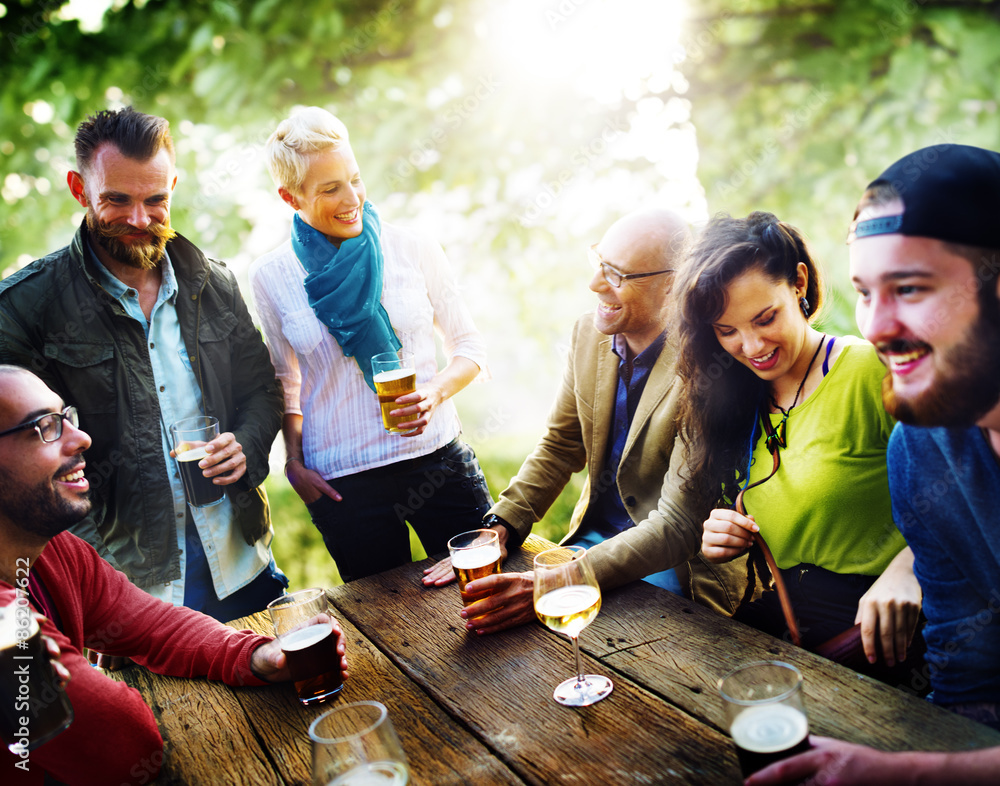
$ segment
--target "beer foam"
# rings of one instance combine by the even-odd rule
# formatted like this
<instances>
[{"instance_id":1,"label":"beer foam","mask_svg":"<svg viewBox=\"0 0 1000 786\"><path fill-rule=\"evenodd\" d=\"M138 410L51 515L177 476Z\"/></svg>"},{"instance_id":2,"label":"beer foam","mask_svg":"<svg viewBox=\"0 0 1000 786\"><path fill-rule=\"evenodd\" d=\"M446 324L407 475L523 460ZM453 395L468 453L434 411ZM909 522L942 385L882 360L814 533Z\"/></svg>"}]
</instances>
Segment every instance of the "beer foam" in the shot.
<instances>
[{"instance_id":1,"label":"beer foam","mask_svg":"<svg viewBox=\"0 0 1000 786\"><path fill-rule=\"evenodd\" d=\"M731 737L738 746L748 751L765 754L786 751L799 743L808 735L808 721L804 713L794 707L781 704L770 704L761 706L748 708L733 721L730 731Z\"/></svg>"},{"instance_id":2,"label":"beer foam","mask_svg":"<svg viewBox=\"0 0 1000 786\"><path fill-rule=\"evenodd\" d=\"M20 608L14 600L8 605L0 608L0 649L6 649L15 645L17 641L26 639L37 631L38 624L25 599Z\"/></svg>"},{"instance_id":3,"label":"beer foam","mask_svg":"<svg viewBox=\"0 0 1000 786\"><path fill-rule=\"evenodd\" d=\"M176 455L176 460L182 462L200 461L208 455L204 446L200 446L185 451Z\"/></svg>"},{"instance_id":4,"label":"beer foam","mask_svg":"<svg viewBox=\"0 0 1000 786\"><path fill-rule=\"evenodd\" d=\"M287 633L280 637L281 648L286 651L297 651L305 649L324 638L332 632L332 626L325 624L317 624Z\"/></svg>"},{"instance_id":5,"label":"beer foam","mask_svg":"<svg viewBox=\"0 0 1000 786\"><path fill-rule=\"evenodd\" d=\"M415 374L415 369L411 368L405 368L386 371L381 372L373 376L373 382L378 383L385 383L401 379Z\"/></svg>"},{"instance_id":6,"label":"beer foam","mask_svg":"<svg viewBox=\"0 0 1000 786\"><path fill-rule=\"evenodd\" d=\"M486 545L467 549L462 549L455 552L452 556L452 564L455 569L470 570L490 565L501 558L501 552L498 546L490 545Z\"/></svg>"}]
</instances>

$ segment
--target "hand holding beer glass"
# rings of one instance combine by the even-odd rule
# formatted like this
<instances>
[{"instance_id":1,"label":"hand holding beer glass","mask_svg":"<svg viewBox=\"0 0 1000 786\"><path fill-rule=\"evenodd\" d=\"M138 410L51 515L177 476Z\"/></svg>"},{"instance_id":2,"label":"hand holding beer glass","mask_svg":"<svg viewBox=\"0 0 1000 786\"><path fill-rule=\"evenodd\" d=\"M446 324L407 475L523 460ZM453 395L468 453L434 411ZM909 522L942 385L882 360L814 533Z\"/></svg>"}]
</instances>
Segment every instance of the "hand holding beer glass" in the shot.
<instances>
[{"instance_id":1,"label":"hand holding beer glass","mask_svg":"<svg viewBox=\"0 0 1000 786\"><path fill-rule=\"evenodd\" d=\"M313 765L312 786L405 786L409 779L408 763L385 706L378 701L365 701L344 705L330 710L318 717L309 727L309 735L312 741Z\"/></svg>"},{"instance_id":2,"label":"hand holding beer glass","mask_svg":"<svg viewBox=\"0 0 1000 786\"><path fill-rule=\"evenodd\" d=\"M491 529L477 529L454 536L447 542L453 570L457 579L464 607L469 606L475 601L488 597L490 593L473 595L466 592L466 585L477 579L501 572L502 555L497 532Z\"/></svg>"},{"instance_id":3,"label":"hand holding beer glass","mask_svg":"<svg viewBox=\"0 0 1000 786\"><path fill-rule=\"evenodd\" d=\"M577 677L566 680L556 687L553 696L556 701L567 706L588 706L606 697L613 689L613 683L607 676L583 674L579 649L579 636L583 628L590 624L599 612L601 604L601 593L585 549L579 546L567 546L546 550L534 557L534 605L536 614L542 623L551 630L569 636L573 641Z\"/></svg>"},{"instance_id":4,"label":"hand holding beer glass","mask_svg":"<svg viewBox=\"0 0 1000 786\"><path fill-rule=\"evenodd\" d=\"M32 750L55 737L70 726L74 717L72 705L63 688L63 680L54 667L37 619L22 595L20 600L0 608L0 737L12 753L23 758ZM60 665L62 672L68 676L66 669Z\"/></svg>"},{"instance_id":5,"label":"hand holding beer glass","mask_svg":"<svg viewBox=\"0 0 1000 786\"><path fill-rule=\"evenodd\" d=\"M744 778L777 761L808 750L808 723L802 700L802 674L793 666L777 661L754 662L735 670L719 680L719 689L724 701L727 724L734 742Z\"/></svg>"},{"instance_id":6,"label":"hand holding beer glass","mask_svg":"<svg viewBox=\"0 0 1000 786\"><path fill-rule=\"evenodd\" d=\"M406 434L413 429L400 427L400 423L414 419L406 416L390 416L390 412L401 407L395 404L396 398L416 392L416 377L414 360L412 354L401 352L387 352L374 355L372 359L373 379L378 397L384 430L392 434Z\"/></svg>"},{"instance_id":7,"label":"hand holding beer glass","mask_svg":"<svg viewBox=\"0 0 1000 786\"><path fill-rule=\"evenodd\" d=\"M337 651L338 637L328 610L326 592L321 588L312 588L284 595L268 604L268 609L300 702L306 706L322 702L335 696L342 688L341 658Z\"/></svg>"},{"instance_id":8,"label":"hand holding beer glass","mask_svg":"<svg viewBox=\"0 0 1000 786\"><path fill-rule=\"evenodd\" d=\"M213 506L221 502L225 493L224 487L213 483L213 479L205 477L199 463L208 456L205 445L219 436L219 420L212 416L199 416L180 420L171 425L170 430L174 455L177 462L188 503L197 508Z\"/></svg>"}]
</instances>

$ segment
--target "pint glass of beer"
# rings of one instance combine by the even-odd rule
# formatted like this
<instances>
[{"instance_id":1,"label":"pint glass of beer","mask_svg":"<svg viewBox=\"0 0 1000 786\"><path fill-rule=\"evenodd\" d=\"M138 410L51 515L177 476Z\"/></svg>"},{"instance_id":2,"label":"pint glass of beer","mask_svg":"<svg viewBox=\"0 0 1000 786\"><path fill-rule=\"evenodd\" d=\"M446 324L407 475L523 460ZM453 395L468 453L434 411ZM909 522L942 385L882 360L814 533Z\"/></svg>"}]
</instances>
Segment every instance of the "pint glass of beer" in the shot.
<instances>
[{"instance_id":1,"label":"pint glass of beer","mask_svg":"<svg viewBox=\"0 0 1000 786\"><path fill-rule=\"evenodd\" d=\"M808 722L803 705L802 690L803 676L794 666L778 661L753 662L731 672L719 681L719 689L725 705L726 719L737 753L744 779L778 760L809 750Z\"/></svg>"},{"instance_id":2,"label":"pint glass of beer","mask_svg":"<svg viewBox=\"0 0 1000 786\"><path fill-rule=\"evenodd\" d=\"M378 701L365 701L344 705L328 711L318 717L309 727L309 735L312 742L314 786L405 786L409 779L408 763L385 706Z\"/></svg>"},{"instance_id":3,"label":"pint glass of beer","mask_svg":"<svg viewBox=\"0 0 1000 786\"><path fill-rule=\"evenodd\" d=\"M395 403L396 398L414 392L416 388L415 362L411 354L400 352L387 352L374 355L372 361L373 379L378 397L384 429L389 433L398 434L406 433L412 429L400 428L399 424L404 421L413 420L413 416L405 417L394 417L389 415L390 411L399 408Z\"/></svg>"},{"instance_id":4,"label":"pint glass of beer","mask_svg":"<svg viewBox=\"0 0 1000 786\"><path fill-rule=\"evenodd\" d=\"M171 425L170 430L174 453L189 505L196 508L207 507L218 504L223 499L225 492L223 486L214 484L212 479L205 477L198 463L208 455L204 446L209 442L219 436L219 423L217 418L210 416L198 416L178 421Z\"/></svg>"},{"instance_id":5,"label":"pint glass of beer","mask_svg":"<svg viewBox=\"0 0 1000 786\"><path fill-rule=\"evenodd\" d=\"M337 639L332 622L317 621L317 615L328 614L326 591L321 588L312 588L284 595L271 602L267 607L294 683L299 700L304 706L320 703L337 695L342 687L341 660L337 650Z\"/></svg>"},{"instance_id":6,"label":"pint glass of beer","mask_svg":"<svg viewBox=\"0 0 1000 786\"><path fill-rule=\"evenodd\" d=\"M42 639L38 622L28 605L26 597L0 608L0 736L11 752L24 757L27 752L52 739L71 725L74 716L72 706L51 664L49 654Z\"/></svg>"},{"instance_id":7,"label":"pint glass of beer","mask_svg":"<svg viewBox=\"0 0 1000 786\"><path fill-rule=\"evenodd\" d=\"M458 582L463 603L466 607L473 602L489 596L490 593L471 595L466 592L466 585L470 582L483 577L501 572L501 553L497 531L489 529L477 529L454 536L447 542L453 568Z\"/></svg>"}]
</instances>

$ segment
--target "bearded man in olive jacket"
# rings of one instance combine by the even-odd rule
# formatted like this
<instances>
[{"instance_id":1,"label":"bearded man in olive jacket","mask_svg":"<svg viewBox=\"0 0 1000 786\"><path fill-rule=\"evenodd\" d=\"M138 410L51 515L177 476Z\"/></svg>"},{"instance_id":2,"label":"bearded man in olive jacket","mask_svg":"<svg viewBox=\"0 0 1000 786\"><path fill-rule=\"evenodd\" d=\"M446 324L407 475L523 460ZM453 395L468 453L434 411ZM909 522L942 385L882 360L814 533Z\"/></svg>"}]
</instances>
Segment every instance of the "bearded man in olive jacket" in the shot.
<instances>
[{"instance_id":1,"label":"bearded man in olive jacket","mask_svg":"<svg viewBox=\"0 0 1000 786\"><path fill-rule=\"evenodd\" d=\"M598 310L581 318L575 326L563 382L549 417L546 432L482 524L497 531L504 550L520 545L565 487L573 473L587 468L587 479L563 543L585 546L601 588L607 590L641 578L731 616L746 587L746 560L713 566L700 556L702 522L687 500L679 470L681 455L676 426L678 387L675 383L676 351L670 340L667 317L672 274L689 236L686 224L673 212L658 209L633 212L614 223L590 252L596 269L589 288L598 296ZM534 619L532 572L492 575L466 585L468 594L493 594L461 610L467 629L490 634ZM442 586L455 578L448 559L425 571L424 584Z\"/></svg>"},{"instance_id":2,"label":"bearded man in olive jacket","mask_svg":"<svg viewBox=\"0 0 1000 786\"><path fill-rule=\"evenodd\" d=\"M76 138L77 170L68 174L69 191L88 213L71 243L0 282L0 362L28 367L79 413L80 426L93 436L85 470L92 490L92 511L74 530L135 584L158 598L228 620L260 610L288 584L270 556L271 531L266 497L261 486L268 472L268 452L282 421L282 394L266 349L250 317L233 275L170 228L169 207L176 176L168 121L127 108L95 114L79 126ZM217 417L221 435L206 445L209 455L199 463L205 477L226 490L222 501L212 508L189 508L170 448L168 427L179 419L201 415Z\"/></svg>"}]
</instances>

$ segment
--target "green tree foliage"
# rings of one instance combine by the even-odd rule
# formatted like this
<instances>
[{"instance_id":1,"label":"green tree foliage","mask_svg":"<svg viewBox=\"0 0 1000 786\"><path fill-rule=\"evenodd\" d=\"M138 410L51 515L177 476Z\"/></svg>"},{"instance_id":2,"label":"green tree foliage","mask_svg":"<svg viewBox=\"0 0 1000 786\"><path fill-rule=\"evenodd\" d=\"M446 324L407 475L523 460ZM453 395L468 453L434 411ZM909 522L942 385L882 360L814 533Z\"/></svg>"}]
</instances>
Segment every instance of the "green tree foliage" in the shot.
<instances>
[{"instance_id":1,"label":"green tree foliage","mask_svg":"<svg viewBox=\"0 0 1000 786\"><path fill-rule=\"evenodd\" d=\"M670 204L695 221L722 209L736 215L767 208L809 234L830 275L828 325L836 332L855 331L843 241L857 198L868 181L901 154L945 140L1000 148L996 90L1000 82L1000 0L689 0L679 46L664 11L673 0L324 0L310 4L258 0L0 0L0 276L69 241L82 212L64 189L75 126L91 112L128 103L170 119L177 144L180 181L171 212L178 230L243 274L250 259L283 241L291 212L277 199L263 160L263 144L278 122L298 104L323 105L346 120L369 193L388 219L425 227L443 243L464 284L463 295L489 342L493 384L473 387L458 398L468 439L478 451L496 494L535 444L557 385L572 322L593 303L584 251L615 218L650 201ZM647 64L619 77L619 69L639 49L651 49ZM72 8L102 6L108 11L96 21L70 18ZM557 537L567 521L571 489L553 520Z\"/></svg>"},{"instance_id":2,"label":"green tree foliage","mask_svg":"<svg viewBox=\"0 0 1000 786\"><path fill-rule=\"evenodd\" d=\"M853 298L847 279L844 242L855 205L866 184L901 155L924 146L948 142L1000 149L1000 113L996 110L1000 76L1000 3L994 1L842 0L835 2L756 0L731 2L711 1L692 4L694 15L686 35L687 59L682 67L690 80L694 122L699 129L700 175L711 210L743 215L754 209L768 209L807 232L826 264L833 303L829 319L838 332L854 331Z\"/></svg>"}]
</instances>

